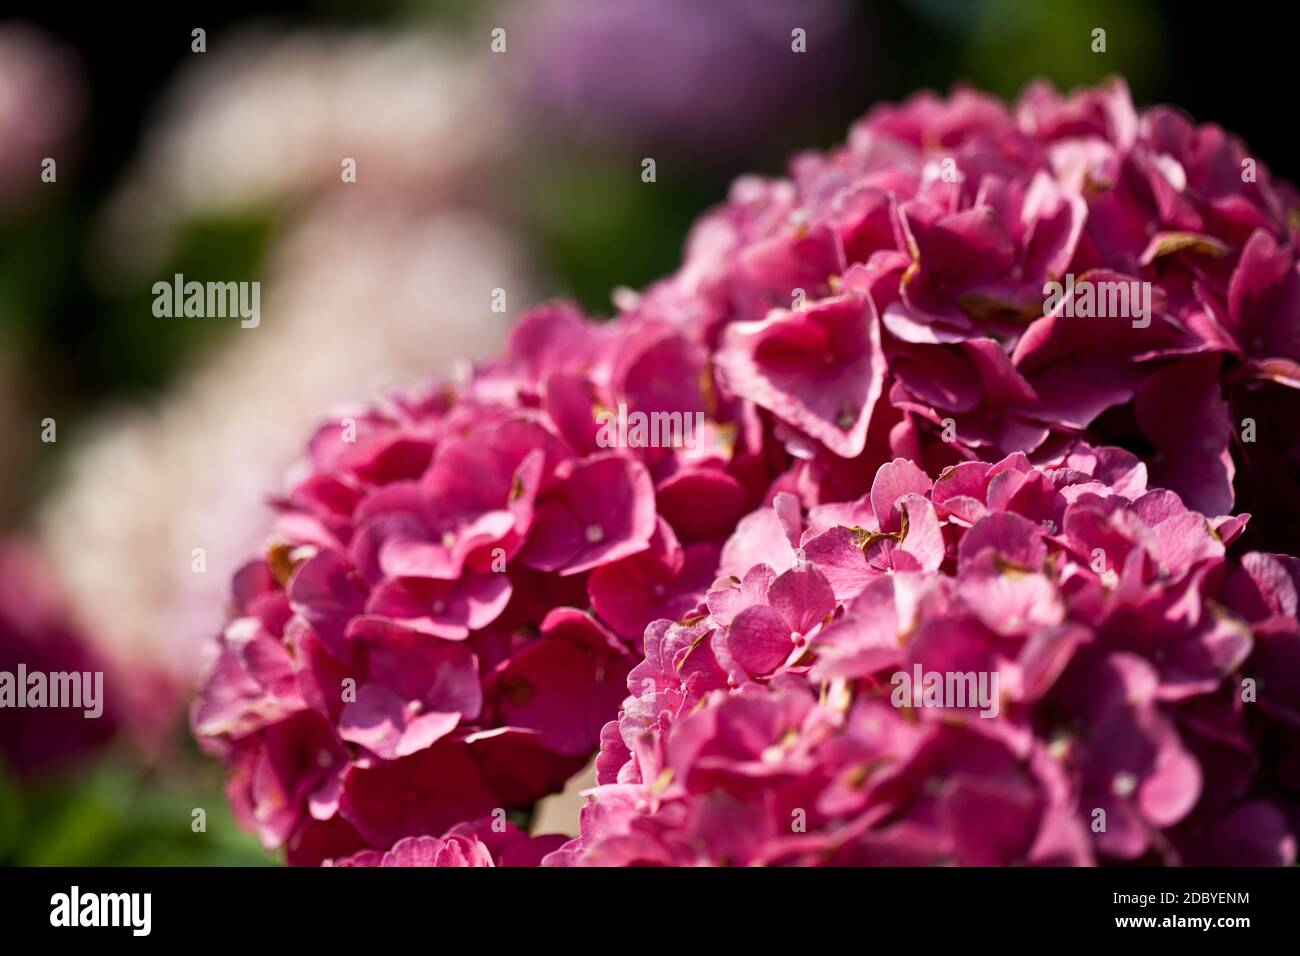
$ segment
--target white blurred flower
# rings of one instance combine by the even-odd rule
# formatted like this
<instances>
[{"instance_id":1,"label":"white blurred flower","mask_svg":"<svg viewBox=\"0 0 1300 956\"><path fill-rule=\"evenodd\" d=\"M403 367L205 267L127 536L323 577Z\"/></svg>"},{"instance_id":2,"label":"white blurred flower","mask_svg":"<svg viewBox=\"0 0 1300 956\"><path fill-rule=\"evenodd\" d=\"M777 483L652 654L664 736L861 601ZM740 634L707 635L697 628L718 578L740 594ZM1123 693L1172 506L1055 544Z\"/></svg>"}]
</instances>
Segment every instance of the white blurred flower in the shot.
<instances>
[{"instance_id":1,"label":"white blurred flower","mask_svg":"<svg viewBox=\"0 0 1300 956\"><path fill-rule=\"evenodd\" d=\"M229 38L187 67L100 224L97 247L104 276L153 281L178 230L196 217L261 209L278 217L262 278L260 325L245 330L232 321L223 347L182 376L173 391L152 403L106 413L70 452L62 480L48 497L39 525L77 606L108 657L160 669L170 676L178 697L202 672L222 620L230 574L260 545L271 520L264 498L283 489L282 478L324 410L395 384L447 373L460 357L485 357L499 348L512 313L538 293L520 250L472 203L473 181L501 147L507 106L478 62L445 39L428 36L251 33ZM357 182L345 183L340 175L345 157L357 161ZM506 289L508 312L491 311L493 289ZM203 548L204 572L194 572L196 548Z\"/></svg>"},{"instance_id":2,"label":"white blurred flower","mask_svg":"<svg viewBox=\"0 0 1300 956\"><path fill-rule=\"evenodd\" d=\"M459 356L484 357L501 346L509 316L490 310L492 289L505 287L511 304L529 303L537 293L519 252L491 222L470 212L437 212L413 217L400 205L342 198L322 205L300 222L273 256L264 285L261 326L231 330L227 347L186 378L177 390L151 406L117 412L71 454L65 479L49 497L41 527L78 607L110 655L162 668L184 689L207 665L202 655L221 622L230 573L259 546L269 522L264 496L282 490L281 478L325 408L365 397L388 385L448 372ZM204 548L205 573L192 571L194 548Z\"/></svg>"},{"instance_id":3,"label":"white blurred flower","mask_svg":"<svg viewBox=\"0 0 1300 956\"><path fill-rule=\"evenodd\" d=\"M448 38L421 34L342 34L303 31L286 35L249 31L226 39L184 69L143 145L141 157L107 207L97 245L109 268L138 274L160 264L177 227L196 216L284 206L341 183L341 163L346 157L357 161L357 185L372 193L430 198L465 189L467 178L483 167L502 142L504 108L493 71L481 68L479 59Z\"/></svg>"}]
</instances>

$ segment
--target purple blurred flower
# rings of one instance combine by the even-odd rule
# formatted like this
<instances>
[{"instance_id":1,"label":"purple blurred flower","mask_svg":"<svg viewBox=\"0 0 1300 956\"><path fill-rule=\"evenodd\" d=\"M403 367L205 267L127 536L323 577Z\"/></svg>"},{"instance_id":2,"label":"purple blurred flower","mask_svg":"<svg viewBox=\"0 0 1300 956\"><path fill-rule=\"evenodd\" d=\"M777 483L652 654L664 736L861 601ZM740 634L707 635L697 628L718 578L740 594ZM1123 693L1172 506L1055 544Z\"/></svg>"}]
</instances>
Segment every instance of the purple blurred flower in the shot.
<instances>
[{"instance_id":1,"label":"purple blurred flower","mask_svg":"<svg viewBox=\"0 0 1300 956\"><path fill-rule=\"evenodd\" d=\"M524 60L519 81L522 98L551 123L558 123L575 135L709 156L720 150L734 151L762 143L801 109L816 110L818 95L831 95L851 68L862 69L864 43L852 5L838 0L808 0L795 6L778 0L667 0L649 4L636 0L545 0L527 3ZM794 53L792 30L805 30L806 53Z\"/></svg>"},{"instance_id":2,"label":"purple blurred flower","mask_svg":"<svg viewBox=\"0 0 1300 956\"><path fill-rule=\"evenodd\" d=\"M80 66L74 54L34 27L23 23L0 23L0 217L29 204L49 186L41 180L44 159L55 159L57 173L64 178L71 172L77 157L70 150L75 144L75 135L84 113L86 96Z\"/></svg>"}]
</instances>

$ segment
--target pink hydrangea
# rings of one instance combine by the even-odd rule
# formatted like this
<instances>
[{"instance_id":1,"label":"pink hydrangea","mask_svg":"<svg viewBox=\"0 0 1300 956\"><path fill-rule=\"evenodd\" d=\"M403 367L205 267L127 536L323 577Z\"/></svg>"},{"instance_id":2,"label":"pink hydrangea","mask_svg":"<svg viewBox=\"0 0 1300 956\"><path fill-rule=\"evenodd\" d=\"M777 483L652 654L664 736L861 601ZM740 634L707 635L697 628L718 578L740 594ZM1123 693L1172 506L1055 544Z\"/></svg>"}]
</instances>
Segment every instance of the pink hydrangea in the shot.
<instances>
[{"instance_id":1,"label":"pink hydrangea","mask_svg":"<svg viewBox=\"0 0 1300 956\"><path fill-rule=\"evenodd\" d=\"M709 864L1290 864L1300 829L1300 682L1299 561L1254 551L1237 560L1227 554L1249 517L1205 517L1168 490L1147 488L1147 467L1129 452L1079 443L1058 468L1036 469L1018 452L994 464L967 462L946 468L936 481L902 458L880 467L866 496L804 510L789 494L744 519L724 549L723 576L692 615L653 623L645 633L646 658L627 677L630 695L603 733L597 786L582 814L582 835L548 858L548 865Z\"/></svg>"},{"instance_id":2,"label":"pink hydrangea","mask_svg":"<svg viewBox=\"0 0 1300 956\"><path fill-rule=\"evenodd\" d=\"M675 328L647 322L595 325L565 306L550 306L521 318L506 358L477 370L462 385L439 385L340 415L311 437L307 458L277 503L281 517L265 551L237 573L217 663L192 711L193 728L205 747L222 757L236 814L269 847L285 847L291 862L314 863L366 850L386 851L405 837L430 837L499 809L525 808L562 786L596 749L600 729L617 709L646 624L693 608L714 578L721 541L765 490L752 474L745 438L709 386L706 351ZM635 413L676 412L704 416L691 446L629 447L603 440L596 413L623 405Z\"/></svg>"},{"instance_id":3,"label":"pink hydrangea","mask_svg":"<svg viewBox=\"0 0 1300 956\"><path fill-rule=\"evenodd\" d=\"M1014 106L966 89L946 99L922 92L900 105L879 105L852 128L845 146L795 158L788 179L740 178L726 204L704 216L693 230L680 271L623 304L626 312L690 326L710 345L723 387L757 409L777 444L798 461L791 475L822 501L861 495L881 462L904 456L935 470L951 463L1023 452L1037 463L1052 462L1077 438L1130 448L1146 459L1154 480L1207 514L1245 508L1263 517L1251 535L1272 549L1288 550L1300 535L1300 270L1296 257L1298 195L1238 140L1214 125L1198 125L1168 106L1136 111L1122 80L1063 96L1044 83L1031 84Z\"/></svg>"},{"instance_id":4,"label":"pink hydrangea","mask_svg":"<svg viewBox=\"0 0 1300 956\"><path fill-rule=\"evenodd\" d=\"M557 790L600 743L601 796L589 808L581 842L554 855L591 861L902 861L1285 860L1294 855L1294 748L1284 730L1295 717L1295 560L1260 552L1229 561L1228 543L1289 551L1300 532L1300 366L1296 194L1231 136L1162 107L1137 113L1122 82L1067 95L1033 84L1013 107L969 90L873 109L838 150L796 158L786 180L743 179L693 230L681 270L641 294L619 293L615 321L596 326L567 306L545 306L520 320L507 355L455 384L400 394L333 420L314 436L266 552L237 574L219 661L192 714L198 737L225 761L237 815L296 863L389 852ZM1002 677L997 719L904 712L883 695L894 669L946 663ZM702 418L689 447L609 447L602 412ZM424 842L412 858L477 852Z\"/></svg>"}]
</instances>

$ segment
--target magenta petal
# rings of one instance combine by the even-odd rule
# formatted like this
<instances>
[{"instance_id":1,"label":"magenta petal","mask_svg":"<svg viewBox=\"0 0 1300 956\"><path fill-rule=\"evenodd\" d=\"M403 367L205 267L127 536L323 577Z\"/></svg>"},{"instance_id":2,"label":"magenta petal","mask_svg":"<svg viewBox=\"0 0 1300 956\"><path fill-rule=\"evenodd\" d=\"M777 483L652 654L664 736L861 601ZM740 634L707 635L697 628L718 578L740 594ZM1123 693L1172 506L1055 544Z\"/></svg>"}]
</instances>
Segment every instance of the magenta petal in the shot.
<instances>
[{"instance_id":1,"label":"magenta petal","mask_svg":"<svg viewBox=\"0 0 1300 956\"><path fill-rule=\"evenodd\" d=\"M741 579L754 564L765 563L778 572L787 570L794 565L796 555L774 510L765 507L750 514L741 520L736 529L723 547L719 573Z\"/></svg>"},{"instance_id":2,"label":"magenta petal","mask_svg":"<svg viewBox=\"0 0 1300 956\"><path fill-rule=\"evenodd\" d=\"M1244 246L1228 287L1228 307L1233 331L1241 345L1251 354L1259 358L1272 357L1300 359L1300 334L1295 325L1296 265L1293 251L1281 245L1264 229L1257 229Z\"/></svg>"},{"instance_id":3,"label":"magenta petal","mask_svg":"<svg viewBox=\"0 0 1300 956\"><path fill-rule=\"evenodd\" d=\"M661 519L649 550L600 567L593 571L588 581L588 593L594 609L604 621L622 636L633 642L639 639L649 623L658 618L676 619L691 611L704 595L715 576L719 548L709 543L697 543L682 549L666 520Z\"/></svg>"},{"instance_id":4,"label":"magenta petal","mask_svg":"<svg viewBox=\"0 0 1300 956\"><path fill-rule=\"evenodd\" d=\"M993 631L1010 636L1061 623L1065 610L1056 587L1045 575L1001 568L993 553L985 548L976 560L963 565L959 586L962 597L978 615L983 623Z\"/></svg>"},{"instance_id":5,"label":"magenta petal","mask_svg":"<svg viewBox=\"0 0 1300 956\"><path fill-rule=\"evenodd\" d=\"M587 321L576 307L568 303L556 302L532 308L519 317L511 333L509 348L511 355L524 369L529 379L539 384L549 370L564 366L566 362L591 353L598 337L597 330Z\"/></svg>"},{"instance_id":6,"label":"magenta petal","mask_svg":"<svg viewBox=\"0 0 1300 956\"><path fill-rule=\"evenodd\" d=\"M508 668L500 675L498 707L503 721L510 726L536 731L538 743L557 754L583 756L594 748L609 714L614 713L625 692L626 663L618 667L618 659L605 654L599 654L565 639L553 637L540 641L512 659Z\"/></svg>"},{"instance_id":7,"label":"magenta petal","mask_svg":"<svg viewBox=\"0 0 1300 956\"><path fill-rule=\"evenodd\" d=\"M660 483L657 488L658 511L669 522L684 542L722 538L735 528L737 522L749 509L746 491L737 480L724 472L711 468L679 471Z\"/></svg>"},{"instance_id":8,"label":"magenta petal","mask_svg":"<svg viewBox=\"0 0 1300 956\"><path fill-rule=\"evenodd\" d=\"M863 590L869 581L879 573L867 564L862 549L855 539L855 534L845 527L833 527L810 539L803 545L807 559L815 565L829 583L836 599L842 602L850 600Z\"/></svg>"},{"instance_id":9,"label":"magenta petal","mask_svg":"<svg viewBox=\"0 0 1300 956\"><path fill-rule=\"evenodd\" d=\"M731 389L823 443L832 452L843 457L857 456L864 449L871 412L883 389L884 362L875 312L868 298L850 295L808 304L801 312L774 312L765 320L731 325L717 362Z\"/></svg>"},{"instance_id":10,"label":"magenta petal","mask_svg":"<svg viewBox=\"0 0 1300 956\"><path fill-rule=\"evenodd\" d=\"M346 653L339 650L343 645L345 629L349 620L363 611L365 598L363 586L344 557L332 550L323 550L297 569L290 583L289 592L291 607L308 622L326 644L342 658L346 659Z\"/></svg>"},{"instance_id":11,"label":"magenta petal","mask_svg":"<svg viewBox=\"0 0 1300 956\"><path fill-rule=\"evenodd\" d=\"M807 570L791 569L778 577L772 584L768 593L768 602L784 619L790 630L804 635L834 611L836 604L835 595L826 577L815 567Z\"/></svg>"},{"instance_id":12,"label":"magenta petal","mask_svg":"<svg viewBox=\"0 0 1300 956\"><path fill-rule=\"evenodd\" d=\"M740 285L742 296L742 318L757 318L763 316L770 308L790 306L794 288L803 289L807 298L816 300L829 292L829 277L842 273L844 266L844 253L838 236L827 226L819 224L811 229L791 229L757 241L744 248L735 267L744 280Z\"/></svg>"},{"instance_id":13,"label":"magenta petal","mask_svg":"<svg viewBox=\"0 0 1300 956\"><path fill-rule=\"evenodd\" d=\"M349 767L345 774L339 813L373 845L390 846L403 836L441 832L462 821L488 815L500 804L500 797L489 788L467 746L444 738L431 746L394 761L385 761L372 768Z\"/></svg>"},{"instance_id":14,"label":"magenta petal","mask_svg":"<svg viewBox=\"0 0 1300 956\"><path fill-rule=\"evenodd\" d=\"M757 564L747 572L738 587L726 587L708 592L706 600L711 615L717 624L724 627L729 626L737 613L745 608L757 603L766 603L770 586L776 578L775 572L765 564Z\"/></svg>"},{"instance_id":15,"label":"magenta petal","mask_svg":"<svg viewBox=\"0 0 1300 956\"><path fill-rule=\"evenodd\" d=\"M980 519L961 540L958 550L959 564L964 568L986 549L991 549L1002 559L1025 569L1039 569L1047 559L1047 551L1039 526L1018 515L1007 512L1001 512Z\"/></svg>"},{"instance_id":16,"label":"magenta petal","mask_svg":"<svg viewBox=\"0 0 1300 956\"><path fill-rule=\"evenodd\" d=\"M759 676L770 673L785 661L795 646L791 638L791 628L777 611L765 605L758 605L742 611L733 621L727 637L727 647L734 658L750 675Z\"/></svg>"},{"instance_id":17,"label":"magenta petal","mask_svg":"<svg viewBox=\"0 0 1300 956\"><path fill-rule=\"evenodd\" d=\"M479 575L468 575L457 581L440 581L417 578L400 578L387 581L374 590L367 604L367 614L396 620L408 628L448 640L462 640L472 632L487 626L502 613L512 594L511 580L503 573L490 573Z\"/></svg>"},{"instance_id":18,"label":"magenta petal","mask_svg":"<svg viewBox=\"0 0 1300 956\"><path fill-rule=\"evenodd\" d=\"M1193 357L1152 374L1140 387L1135 405L1136 414L1143 431L1161 453L1151 463L1151 483L1175 490L1189 506L1208 515L1226 514L1231 511L1234 499L1232 481L1236 471L1229 449L1233 431L1229 418L1229 410L1218 383L1219 355Z\"/></svg>"},{"instance_id":19,"label":"magenta petal","mask_svg":"<svg viewBox=\"0 0 1300 956\"><path fill-rule=\"evenodd\" d=\"M925 473L910 461L900 458L880 466L872 485L870 494L879 529L884 532L898 532L901 527L901 518L894 504L905 494L929 495L933 483Z\"/></svg>"},{"instance_id":20,"label":"magenta petal","mask_svg":"<svg viewBox=\"0 0 1300 956\"><path fill-rule=\"evenodd\" d=\"M305 708L306 704L296 682L292 659L283 644L261 630L252 619L244 618L228 624L224 634L226 644L193 711L192 722L197 732L212 735L226 734L242 736Z\"/></svg>"},{"instance_id":21,"label":"magenta petal","mask_svg":"<svg viewBox=\"0 0 1300 956\"><path fill-rule=\"evenodd\" d=\"M387 622L376 622L371 627L357 629L353 637L359 660L359 686L374 684L389 689L416 711L460 712L468 719L478 718L482 703L482 690L479 679L477 657L466 644L435 639L424 634L408 631Z\"/></svg>"},{"instance_id":22,"label":"magenta petal","mask_svg":"<svg viewBox=\"0 0 1300 956\"><path fill-rule=\"evenodd\" d=\"M426 748L455 729L460 719L460 713L420 713L387 689L367 684L358 690L356 702L345 704L340 716L338 727L342 739L365 747L384 759L397 759Z\"/></svg>"},{"instance_id":23,"label":"magenta petal","mask_svg":"<svg viewBox=\"0 0 1300 956\"><path fill-rule=\"evenodd\" d=\"M990 780L964 780L957 778L942 800L942 811L953 831L957 862L964 866L1005 866L1025 857L1035 837L1043 807L1041 797L1028 787L1003 784Z\"/></svg>"},{"instance_id":24,"label":"magenta petal","mask_svg":"<svg viewBox=\"0 0 1300 956\"><path fill-rule=\"evenodd\" d=\"M547 502L539 506L526 544L519 557L528 566L540 571L555 572L576 560L584 546L584 530L578 518L570 509L560 502Z\"/></svg>"},{"instance_id":25,"label":"magenta petal","mask_svg":"<svg viewBox=\"0 0 1300 956\"><path fill-rule=\"evenodd\" d=\"M543 570L554 570L564 575L576 574L642 551L648 547L656 526L654 487L642 463L614 454L603 454L588 458L574 467L564 483L564 502L549 502L540 508L523 555L524 562Z\"/></svg>"},{"instance_id":26,"label":"magenta petal","mask_svg":"<svg viewBox=\"0 0 1300 956\"><path fill-rule=\"evenodd\" d=\"M934 485L931 497L935 505L941 505L950 498L959 497L968 497L984 503L990 466L983 462L964 462L944 470Z\"/></svg>"},{"instance_id":27,"label":"magenta petal","mask_svg":"<svg viewBox=\"0 0 1300 956\"><path fill-rule=\"evenodd\" d=\"M905 553L915 560L917 569L930 571L937 570L944 560L946 549L942 531L935 508L929 500L916 494L908 494L899 499L897 506L907 516L907 533L898 546L898 550Z\"/></svg>"}]
</instances>

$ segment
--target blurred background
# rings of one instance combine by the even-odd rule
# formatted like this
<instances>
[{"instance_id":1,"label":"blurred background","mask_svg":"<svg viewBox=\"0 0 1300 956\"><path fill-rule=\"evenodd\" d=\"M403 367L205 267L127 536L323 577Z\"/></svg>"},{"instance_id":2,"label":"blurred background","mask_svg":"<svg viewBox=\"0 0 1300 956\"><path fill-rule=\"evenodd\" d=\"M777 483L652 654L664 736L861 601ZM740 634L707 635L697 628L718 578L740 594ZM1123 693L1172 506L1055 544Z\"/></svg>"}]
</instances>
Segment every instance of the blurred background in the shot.
<instances>
[{"instance_id":1,"label":"blurred background","mask_svg":"<svg viewBox=\"0 0 1300 956\"><path fill-rule=\"evenodd\" d=\"M53 13L49 4L8 4L0 17L0 669L105 670L109 705L99 721L56 711L0 709L0 864L248 864L277 862L231 822L216 769L196 751L185 728L186 707L221 619L229 573L257 546L267 521L264 501L321 413L399 382L455 372L457 358L492 354L519 310L548 296L572 296L596 315L608 314L613 289L641 286L676 267L688 225L744 171L779 173L794 149L833 145L872 103L963 81L1007 97L1040 74L1066 88L1122 73L1140 104L1167 101L1240 134L1277 174L1296 180L1292 127L1281 111L1292 72L1289 33L1257 10L1248 16L1171 0L425 0L249 4L233 0L205 13ZM155 317L152 285L179 272L188 280L261 281L261 324L245 330L236 319ZM791 29L806 30L807 54L790 55ZM656 159L656 183L641 183L642 158ZM1107 52L1091 52L1093 28L1107 29ZM577 825L559 812L542 815L552 829ZM506 311L493 311L491 289L505 290ZM355 161L355 183L340 173L346 159Z\"/></svg>"}]
</instances>

